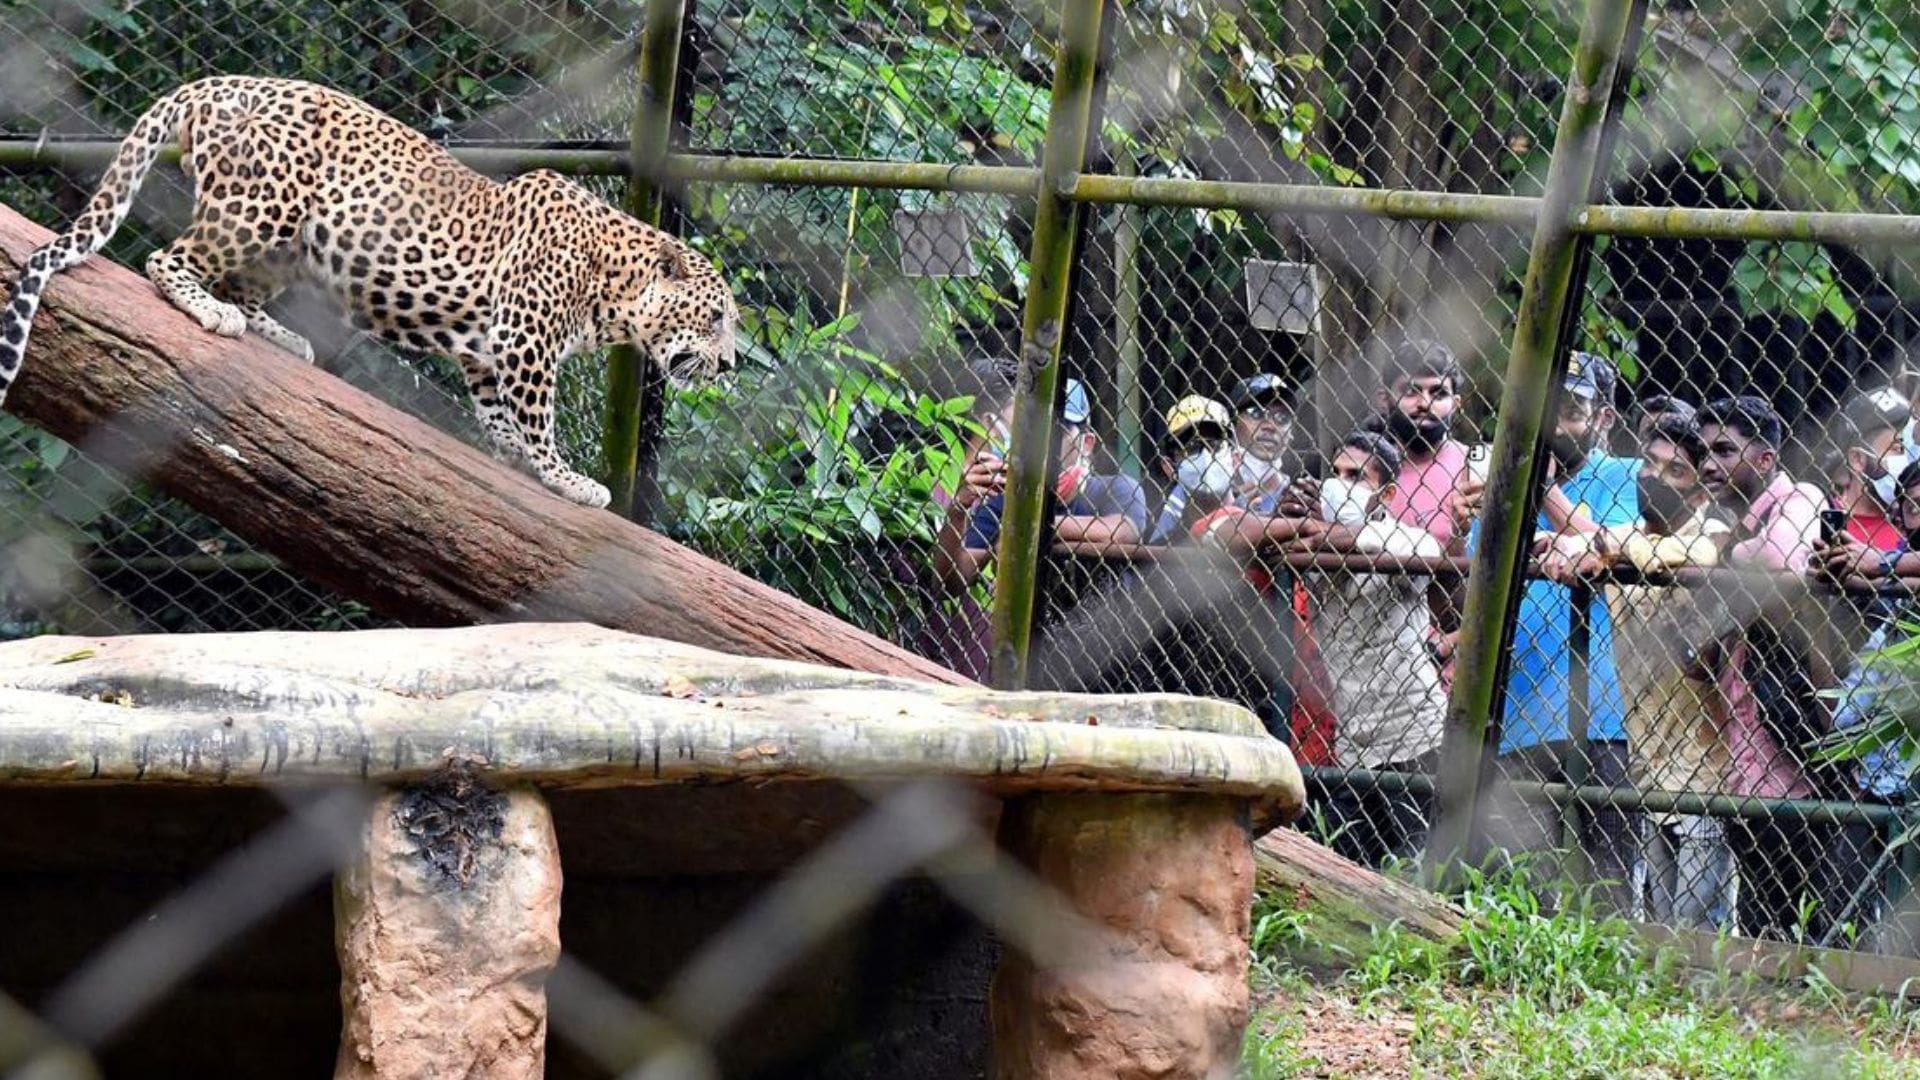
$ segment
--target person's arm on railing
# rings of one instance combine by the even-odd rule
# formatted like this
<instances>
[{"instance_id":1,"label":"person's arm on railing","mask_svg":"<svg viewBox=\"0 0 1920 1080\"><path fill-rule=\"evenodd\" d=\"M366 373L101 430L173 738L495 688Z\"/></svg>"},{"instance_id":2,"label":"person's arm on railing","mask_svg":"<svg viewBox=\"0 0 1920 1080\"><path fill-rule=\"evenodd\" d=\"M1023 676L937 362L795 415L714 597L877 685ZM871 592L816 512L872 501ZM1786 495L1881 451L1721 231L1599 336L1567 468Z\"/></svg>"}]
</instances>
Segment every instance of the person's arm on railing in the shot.
<instances>
[{"instance_id":1,"label":"person's arm on railing","mask_svg":"<svg viewBox=\"0 0 1920 1080\"><path fill-rule=\"evenodd\" d=\"M1087 514L1066 514L1056 519L1053 539L1057 542L1123 545L1140 543L1145 535L1147 508L1145 491L1136 480L1120 475L1089 476L1078 492L1061 492L1063 505L1076 500L1094 511Z\"/></svg>"},{"instance_id":2,"label":"person's arm on railing","mask_svg":"<svg viewBox=\"0 0 1920 1080\"><path fill-rule=\"evenodd\" d=\"M1882 552L1843 532L1836 536L1833 543L1817 543L1809 572L1852 590L1868 590L1892 581L1905 586L1911 592L1920 592L1920 551Z\"/></svg>"},{"instance_id":3,"label":"person's arm on railing","mask_svg":"<svg viewBox=\"0 0 1920 1080\"><path fill-rule=\"evenodd\" d=\"M1303 543L1326 532L1330 527L1324 522L1302 516L1239 513L1216 524L1209 532L1209 537L1222 544L1229 552L1243 558L1283 550L1304 550Z\"/></svg>"},{"instance_id":4,"label":"person's arm on railing","mask_svg":"<svg viewBox=\"0 0 1920 1080\"><path fill-rule=\"evenodd\" d=\"M1135 544L1141 542L1141 530L1124 512L1098 515L1069 515L1058 518L1055 539L1062 542L1084 542L1102 544Z\"/></svg>"}]
</instances>

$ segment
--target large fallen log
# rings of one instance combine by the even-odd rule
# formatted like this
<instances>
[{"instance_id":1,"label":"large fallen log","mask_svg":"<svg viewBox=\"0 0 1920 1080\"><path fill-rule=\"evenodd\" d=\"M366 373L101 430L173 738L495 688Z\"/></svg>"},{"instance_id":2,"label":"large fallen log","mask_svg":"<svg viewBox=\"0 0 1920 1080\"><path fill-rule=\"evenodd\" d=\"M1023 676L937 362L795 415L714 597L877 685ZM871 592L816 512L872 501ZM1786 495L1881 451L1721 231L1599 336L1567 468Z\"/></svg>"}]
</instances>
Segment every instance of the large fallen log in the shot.
<instances>
[{"instance_id":1,"label":"large fallen log","mask_svg":"<svg viewBox=\"0 0 1920 1080\"><path fill-rule=\"evenodd\" d=\"M1464 914L1443 897L1354 863L1296 831L1278 828L1255 841L1255 865L1260 891L1290 906L1303 920L1303 939L1284 948L1289 961L1314 969L1345 970L1370 951L1374 933L1392 926L1409 935L1443 945L1457 942Z\"/></svg>"},{"instance_id":2,"label":"large fallen log","mask_svg":"<svg viewBox=\"0 0 1920 1080\"><path fill-rule=\"evenodd\" d=\"M5 402L11 412L181 499L312 579L387 615L420 627L531 620L585 621L738 654L784 658L952 683L961 677L614 515L570 504L484 453L258 340L215 337L170 305L142 276L99 258L54 279L34 327L22 375ZM26 256L51 234L0 205L0 272L10 286Z\"/></svg>"}]
</instances>

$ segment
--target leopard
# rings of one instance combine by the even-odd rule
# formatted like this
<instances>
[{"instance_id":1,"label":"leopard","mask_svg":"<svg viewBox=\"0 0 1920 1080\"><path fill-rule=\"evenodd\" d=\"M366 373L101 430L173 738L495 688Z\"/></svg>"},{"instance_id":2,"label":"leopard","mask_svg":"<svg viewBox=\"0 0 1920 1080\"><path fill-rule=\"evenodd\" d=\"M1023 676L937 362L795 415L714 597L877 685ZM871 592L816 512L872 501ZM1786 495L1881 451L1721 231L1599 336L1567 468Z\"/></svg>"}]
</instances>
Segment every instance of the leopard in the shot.
<instances>
[{"instance_id":1,"label":"leopard","mask_svg":"<svg viewBox=\"0 0 1920 1080\"><path fill-rule=\"evenodd\" d=\"M0 404L20 371L33 321L49 279L100 252L124 222L143 182L167 145L175 143L195 196L188 225L144 261L145 276L169 302L211 333L236 338L250 332L307 363L315 361L312 344L269 312L269 305L295 284L314 286L344 312L349 323L406 353L443 355L458 362L480 429L502 458L527 466L547 489L586 507L608 506L608 487L570 468L555 441L555 402L559 364L568 357L613 345L632 344L675 385L711 380L734 369L740 314L733 293L713 262L682 238L638 220L558 172L541 168L499 181L463 164L445 147L351 93L296 79L231 75L185 82L161 97L136 120L72 225L29 255L0 315Z\"/></svg>"}]
</instances>

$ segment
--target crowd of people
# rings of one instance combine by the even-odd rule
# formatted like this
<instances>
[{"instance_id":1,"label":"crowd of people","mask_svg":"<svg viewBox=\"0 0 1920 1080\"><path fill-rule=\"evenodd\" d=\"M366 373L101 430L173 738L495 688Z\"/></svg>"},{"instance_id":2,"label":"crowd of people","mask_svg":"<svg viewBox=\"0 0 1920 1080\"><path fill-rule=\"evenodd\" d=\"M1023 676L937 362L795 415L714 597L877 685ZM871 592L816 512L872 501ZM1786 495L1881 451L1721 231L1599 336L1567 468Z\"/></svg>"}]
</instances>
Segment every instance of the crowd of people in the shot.
<instances>
[{"instance_id":1,"label":"crowd of people","mask_svg":"<svg viewBox=\"0 0 1920 1080\"><path fill-rule=\"evenodd\" d=\"M1783 936L1871 930L1906 890L1885 828L1774 811L1753 800L1829 799L1901 807L1912 795L1910 763L1891 745L1855 761L1828 761L1817 748L1867 719L1889 690L1885 667L1863 661L1904 634L1900 582L1920 582L1920 461L1914 396L1888 385L1856 393L1828 423L1816 480L1788 473L1786 425L1763 397L1641 397L1631 431L1620 421L1618 374L1604 357L1571 354L1539 496L1532 565L1508 654L1496 762L1503 778L1748 797L1710 813L1606 804L1583 811L1577 845L1620 909L1670 924ZM1165 412L1146 480L1100 470L1086 387L1069 378L1060 412L1050 552L1108 570L1098 587L1073 588L1068 571L1044 575L1033 668L1037 685L1102 691L1171 690L1241 700L1307 764L1380 773L1434 773L1441 742L1465 581L1442 556L1466 556L1476 546L1488 448L1459 437L1463 374L1446 346L1412 339L1383 358L1371 416L1327 447L1301 450L1289 385L1271 373L1240 380L1223 399L1186 395ZM990 406L939 535L935 576L950 596L964 596L994 559L1006 476L1005 400ZM1419 856L1433 815L1426 785L1372 782L1329 783L1312 816L1337 851L1370 864ZM1520 795L1496 800L1483 833L1503 852L1545 851L1566 842L1560 806ZM984 676L984 633L960 632L939 658ZM1568 635L1576 602L1587 603L1585 665L1577 679ZM1371 556L1370 566L1298 565L1273 556L1299 553ZM1583 680L1585 709L1571 707Z\"/></svg>"}]
</instances>

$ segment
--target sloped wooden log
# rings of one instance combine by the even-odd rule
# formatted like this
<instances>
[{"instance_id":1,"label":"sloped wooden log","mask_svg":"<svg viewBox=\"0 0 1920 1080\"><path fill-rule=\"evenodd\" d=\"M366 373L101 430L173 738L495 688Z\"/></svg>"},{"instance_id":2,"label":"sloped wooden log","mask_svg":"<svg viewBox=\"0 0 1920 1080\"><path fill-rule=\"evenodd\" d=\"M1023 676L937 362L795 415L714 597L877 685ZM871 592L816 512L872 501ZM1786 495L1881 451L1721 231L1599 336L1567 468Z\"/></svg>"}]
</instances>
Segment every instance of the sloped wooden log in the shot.
<instances>
[{"instance_id":1,"label":"sloped wooden log","mask_svg":"<svg viewBox=\"0 0 1920 1080\"><path fill-rule=\"evenodd\" d=\"M6 409L192 505L320 584L416 626L525 620L581 620L746 655L770 656L954 683L962 678L616 516L571 504L480 451L251 336L239 340L210 335L167 302L144 277L100 258L54 278L34 327L21 377L7 398ZM0 205L0 275L10 287L25 257L52 234Z\"/></svg>"},{"instance_id":2,"label":"sloped wooden log","mask_svg":"<svg viewBox=\"0 0 1920 1080\"><path fill-rule=\"evenodd\" d=\"M1286 945L1287 958L1304 966L1325 970L1345 970L1369 950L1374 932L1396 924L1403 932L1444 946L1457 940L1464 914L1445 898L1351 862L1299 832L1279 828L1254 841L1254 864L1261 892L1280 900L1304 915L1304 941Z\"/></svg>"}]
</instances>

